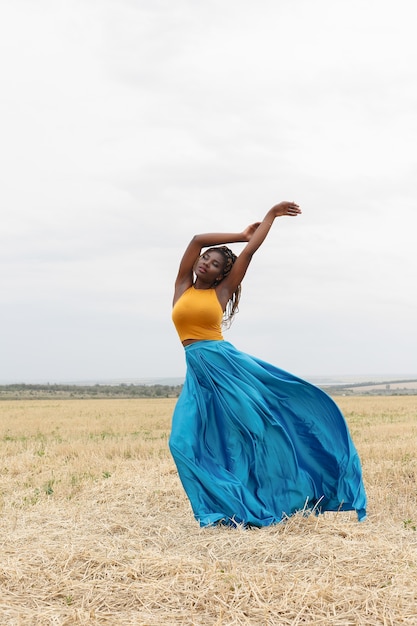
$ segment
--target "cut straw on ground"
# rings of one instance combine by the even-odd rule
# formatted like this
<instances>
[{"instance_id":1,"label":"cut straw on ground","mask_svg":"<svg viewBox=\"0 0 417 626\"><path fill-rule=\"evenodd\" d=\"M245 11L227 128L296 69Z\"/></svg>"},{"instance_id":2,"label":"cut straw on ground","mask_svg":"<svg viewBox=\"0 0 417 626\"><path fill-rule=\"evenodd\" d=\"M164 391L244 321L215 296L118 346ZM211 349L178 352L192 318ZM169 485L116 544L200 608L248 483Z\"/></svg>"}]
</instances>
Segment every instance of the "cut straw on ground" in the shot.
<instances>
[{"instance_id":1,"label":"cut straw on ground","mask_svg":"<svg viewBox=\"0 0 417 626\"><path fill-rule=\"evenodd\" d=\"M413 398L340 398L362 459L369 502L369 519L358 524L355 513L329 513L319 517L299 513L278 526L250 530L221 527L200 529L194 519L167 448L173 400L20 402L0 403L1 481L0 626L107 626L152 626L186 624L198 626L279 625L417 625L417 492L416 469L417 417Z\"/></svg>"}]
</instances>

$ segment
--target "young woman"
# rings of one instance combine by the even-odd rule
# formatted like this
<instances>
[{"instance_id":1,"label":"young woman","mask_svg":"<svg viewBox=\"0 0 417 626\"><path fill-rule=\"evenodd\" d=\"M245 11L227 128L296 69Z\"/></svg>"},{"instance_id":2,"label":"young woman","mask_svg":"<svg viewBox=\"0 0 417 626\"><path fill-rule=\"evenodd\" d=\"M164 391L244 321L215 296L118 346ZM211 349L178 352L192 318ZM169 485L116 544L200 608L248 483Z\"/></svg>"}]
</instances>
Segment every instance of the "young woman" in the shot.
<instances>
[{"instance_id":1,"label":"young woman","mask_svg":"<svg viewBox=\"0 0 417 626\"><path fill-rule=\"evenodd\" d=\"M280 216L298 216L302 210L293 202L281 202L268 211L263 221L250 225L242 233L215 233L195 235L183 255L176 280L172 317L185 351L187 370L185 383L174 412L170 442L170 449L197 521L203 526L221 523L229 525L264 526L277 523L299 510L312 510L316 513L343 510L356 510L360 521L366 517L366 498L359 459L343 416L331 398L318 388L270 364L241 352L223 339L221 325L230 323L239 303L240 287L253 255L265 239L275 219ZM237 258L223 243L248 242Z\"/></svg>"}]
</instances>

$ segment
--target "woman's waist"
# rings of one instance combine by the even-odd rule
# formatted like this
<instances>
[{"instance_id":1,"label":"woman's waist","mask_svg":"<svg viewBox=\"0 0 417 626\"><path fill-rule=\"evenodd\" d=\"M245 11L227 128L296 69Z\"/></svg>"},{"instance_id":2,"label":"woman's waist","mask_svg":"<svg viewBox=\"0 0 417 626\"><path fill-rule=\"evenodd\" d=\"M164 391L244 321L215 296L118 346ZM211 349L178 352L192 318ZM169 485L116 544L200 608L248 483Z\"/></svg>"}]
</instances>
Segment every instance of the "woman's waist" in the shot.
<instances>
[{"instance_id":1,"label":"woman's waist","mask_svg":"<svg viewBox=\"0 0 417 626\"><path fill-rule=\"evenodd\" d=\"M185 349L190 348L194 346L200 345L198 346L210 345L214 346L216 344L223 344L225 343L224 339L187 339L183 341L182 340L182 344Z\"/></svg>"}]
</instances>

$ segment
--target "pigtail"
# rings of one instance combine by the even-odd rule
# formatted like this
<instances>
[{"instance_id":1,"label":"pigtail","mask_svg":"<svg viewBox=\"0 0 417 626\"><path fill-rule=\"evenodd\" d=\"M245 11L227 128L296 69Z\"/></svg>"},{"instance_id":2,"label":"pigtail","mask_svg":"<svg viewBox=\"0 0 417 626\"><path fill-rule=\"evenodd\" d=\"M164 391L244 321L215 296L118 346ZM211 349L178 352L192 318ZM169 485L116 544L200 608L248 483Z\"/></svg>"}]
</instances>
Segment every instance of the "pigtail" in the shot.
<instances>
[{"instance_id":1,"label":"pigtail","mask_svg":"<svg viewBox=\"0 0 417 626\"><path fill-rule=\"evenodd\" d=\"M237 312L241 294L241 285L240 283L227 303L222 322L224 328L229 328L233 320L234 316ZM225 259L225 265L222 274L221 280L215 282L213 286L217 286L230 272L237 258L237 256L226 246L221 246L217 247L211 248L206 251L216 251L221 253Z\"/></svg>"}]
</instances>

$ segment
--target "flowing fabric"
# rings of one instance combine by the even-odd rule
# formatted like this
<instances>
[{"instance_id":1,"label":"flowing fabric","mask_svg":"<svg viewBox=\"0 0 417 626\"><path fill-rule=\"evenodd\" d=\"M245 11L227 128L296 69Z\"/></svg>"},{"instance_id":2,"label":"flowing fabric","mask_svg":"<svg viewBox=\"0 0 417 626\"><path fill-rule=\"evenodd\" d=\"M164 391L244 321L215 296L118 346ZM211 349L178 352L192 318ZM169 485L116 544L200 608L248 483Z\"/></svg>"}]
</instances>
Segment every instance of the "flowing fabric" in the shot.
<instances>
[{"instance_id":1,"label":"flowing fabric","mask_svg":"<svg viewBox=\"0 0 417 626\"><path fill-rule=\"evenodd\" d=\"M366 500L359 457L350 436L344 417L335 403L326 393L309 383L263 361L239 351L227 341L200 341L185 347L187 370L184 387L175 407L169 444L182 483L190 501L196 520L203 526L221 523L234 525L265 526L278 523L297 511L304 510L322 513L326 511L356 510L360 522L366 517Z\"/></svg>"}]
</instances>

